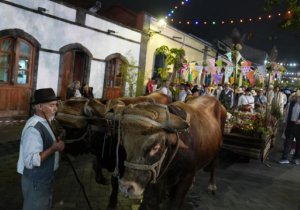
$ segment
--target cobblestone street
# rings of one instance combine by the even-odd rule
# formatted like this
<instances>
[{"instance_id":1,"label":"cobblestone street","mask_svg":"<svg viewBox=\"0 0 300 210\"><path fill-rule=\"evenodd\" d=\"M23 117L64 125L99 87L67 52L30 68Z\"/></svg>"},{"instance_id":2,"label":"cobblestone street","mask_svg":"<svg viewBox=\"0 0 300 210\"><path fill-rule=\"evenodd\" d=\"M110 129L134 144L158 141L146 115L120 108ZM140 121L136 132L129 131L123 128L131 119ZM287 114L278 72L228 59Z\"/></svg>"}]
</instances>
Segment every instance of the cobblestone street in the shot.
<instances>
[{"instance_id":1,"label":"cobblestone street","mask_svg":"<svg viewBox=\"0 0 300 210\"><path fill-rule=\"evenodd\" d=\"M280 165L275 162L280 158L281 150L281 143L279 139L276 145L271 151L270 157L267 163L271 166L269 167L256 160L250 160L250 162L244 162L234 154L226 151L222 151L220 157L220 163L217 172L217 183L218 189L216 195L207 194L208 173L200 171L197 175L195 183L188 193L183 209L192 210L221 210L225 209L238 210L242 209L299 210L300 208L299 190L300 182L300 167L295 165ZM12 126L1 126L0 173L0 189L1 197L0 210L16 210L21 209L22 199L20 184L20 177L16 172L16 162L18 157L19 137L23 125L16 125ZM77 210L88 209L84 196L67 161L62 160L61 164L56 176L54 195L54 210ZM89 154L85 154L75 158L71 157L73 163L75 167L80 179L83 183L88 197L94 210L105 209L107 204L111 188L108 186L99 185L95 182L93 166L94 156ZM118 206L120 210L126 210L137 209L140 199L128 199L119 194L119 202ZM107 178L111 175L106 173Z\"/></svg>"}]
</instances>

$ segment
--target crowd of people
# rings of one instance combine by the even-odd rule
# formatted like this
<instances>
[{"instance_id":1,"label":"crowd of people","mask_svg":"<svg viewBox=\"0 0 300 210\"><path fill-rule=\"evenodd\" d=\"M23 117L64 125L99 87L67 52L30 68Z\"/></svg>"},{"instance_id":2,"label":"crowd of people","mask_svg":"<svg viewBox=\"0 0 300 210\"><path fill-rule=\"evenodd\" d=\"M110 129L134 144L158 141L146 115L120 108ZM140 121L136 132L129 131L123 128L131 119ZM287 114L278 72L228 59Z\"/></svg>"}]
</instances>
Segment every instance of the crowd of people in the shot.
<instances>
[{"instance_id":1,"label":"crowd of people","mask_svg":"<svg viewBox=\"0 0 300 210\"><path fill-rule=\"evenodd\" d=\"M21 174L21 184L24 201L23 206L23 210L42 209L51 209L52 201L53 185L54 175L59 166L59 152L63 151L65 146L62 140L64 137L64 132L55 136L50 124L54 117L57 110L57 98L53 89L49 88L35 90L32 104L34 105L35 113L27 122L22 132L20 145L19 158L17 166L17 172ZM279 87L270 87L267 92L260 88L241 87L234 89L227 83L213 88L204 86L185 84L175 85L166 80L158 91L155 88L155 83L147 84L148 93L159 91L178 101L185 101L191 96L207 95L215 97L229 110L235 108L246 111L263 111L268 107L277 105L279 112L284 112L284 106L287 104L285 111L284 123L285 127L285 138L282 159L278 161L281 164L287 164L291 162L295 164L300 164L300 90L298 90L288 98L281 92ZM90 95L83 94L92 94L91 88L86 85L81 87L79 81L74 81L69 87L70 93L70 97L94 97ZM292 157L290 157L290 152L294 139L296 143L295 151Z\"/></svg>"},{"instance_id":2,"label":"crowd of people","mask_svg":"<svg viewBox=\"0 0 300 210\"><path fill-rule=\"evenodd\" d=\"M261 112L265 111L267 107L271 109L276 110L281 117L284 113L284 109L288 102L288 97L282 92L278 86L274 87L271 84L267 90L263 88L253 87L246 87L242 86L234 89L229 83L220 84L216 86L209 86L193 85L188 83L176 84L169 81L164 81L158 89L155 81L149 79L146 90L147 95L148 94L155 91L159 91L171 97L173 101L186 101L189 97L194 96L200 96L204 95L213 96L217 98L224 105L227 110L236 110L254 112L254 111Z\"/></svg>"},{"instance_id":3,"label":"crowd of people","mask_svg":"<svg viewBox=\"0 0 300 210\"><path fill-rule=\"evenodd\" d=\"M283 123L285 127L283 135L284 137L284 146L282 157L278 162L280 164L287 164L289 163L300 164L300 90L295 91L292 95L287 95L281 90L279 86L275 86L271 85L267 88L249 87L240 87L234 88L228 83L224 83L223 85L211 86L192 85L187 83L177 85L168 81L163 82L160 88L156 89L155 81L148 80L151 81L151 89L148 90L148 93L159 91L171 97L173 101L186 101L189 97L196 96L202 96L204 95L213 96L217 98L229 112L232 111L256 112L265 113L267 110L278 119L283 119ZM292 145L294 145L294 152L292 158L290 156Z\"/></svg>"}]
</instances>

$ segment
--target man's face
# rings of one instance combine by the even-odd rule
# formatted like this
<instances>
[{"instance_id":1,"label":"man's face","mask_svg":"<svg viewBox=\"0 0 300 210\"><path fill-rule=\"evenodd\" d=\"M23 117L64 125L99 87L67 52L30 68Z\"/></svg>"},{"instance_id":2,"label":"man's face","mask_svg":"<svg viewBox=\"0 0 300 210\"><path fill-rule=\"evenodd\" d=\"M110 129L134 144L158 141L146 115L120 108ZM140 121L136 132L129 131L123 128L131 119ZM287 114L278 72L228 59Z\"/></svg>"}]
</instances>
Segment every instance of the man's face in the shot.
<instances>
[{"instance_id":1,"label":"man's face","mask_svg":"<svg viewBox=\"0 0 300 210\"><path fill-rule=\"evenodd\" d=\"M40 108L41 113L42 111L42 116L45 117L46 115L46 119L51 120L53 119L57 110L57 101L54 101L50 102L39 104Z\"/></svg>"}]
</instances>

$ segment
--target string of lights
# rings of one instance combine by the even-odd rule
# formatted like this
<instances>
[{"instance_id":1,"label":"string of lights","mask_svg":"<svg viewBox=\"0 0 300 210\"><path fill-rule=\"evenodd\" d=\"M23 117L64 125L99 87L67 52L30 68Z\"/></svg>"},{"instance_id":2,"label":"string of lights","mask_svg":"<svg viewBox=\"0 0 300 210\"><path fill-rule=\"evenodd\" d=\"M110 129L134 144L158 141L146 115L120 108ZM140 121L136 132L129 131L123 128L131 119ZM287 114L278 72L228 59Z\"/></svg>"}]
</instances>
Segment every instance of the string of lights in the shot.
<instances>
[{"instance_id":1,"label":"string of lights","mask_svg":"<svg viewBox=\"0 0 300 210\"><path fill-rule=\"evenodd\" d=\"M181 9L191 3L191 0L181 0L176 3L169 11L165 17L165 20L172 24L186 25L197 26L214 26L240 24L248 24L262 22L271 21L276 18L289 18L293 15L291 11L289 10L288 10L284 12L275 12L271 14L263 14L259 16L251 17L229 18L224 18L220 20L203 20L199 18L189 19L185 19L185 20L177 18L174 17L176 13L179 9ZM299 64L295 63L279 63L282 65L288 67L299 67Z\"/></svg>"},{"instance_id":2,"label":"string of lights","mask_svg":"<svg viewBox=\"0 0 300 210\"><path fill-rule=\"evenodd\" d=\"M269 21L275 18L275 17L279 17L283 14L279 12L273 15L271 14L266 15L262 15L257 17L239 18L228 18L221 20L177 20L173 18L169 18L169 21L172 23L178 24L195 25L216 25L235 24L241 24L248 23L261 22L265 20L267 20ZM290 13L290 11L286 12L289 13Z\"/></svg>"},{"instance_id":3,"label":"string of lights","mask_svg":"<svg viewBox=\"0 0 300 210\"><path fill-rule=\"evenodd\" d=\"M182 1L173 6L173 8L169 11L165 17L166 20L168 20L172 23L176 24L197 25L206 25L206 26L211 25L215 25L236 24L250 23L257 22L264 22L262 21L267 20L269 21L277 17L281 17L283 14L286 18L292 15L291 11L288 11L284 13L279 12L272 14L262 15L257 17L253 17L229 18L225 18L222 20L202 20L198 19L190 20L179 20L174 18L174 16L176 12L179 8L184 6L191 2L189 1L191 0L182 0Z\"/></svg>"},{"instance_id":4,"label":"string of lights","mask_svg":"<svg viewBox=\"0 0 300 210\"><path fill-rule=\"evenodd\" d=\"M165 19L167 19L173 16L175 12L175 11L179 9L179 7L186 5L188 2L189 4L189 0L184 0L174 6L168 13L166 17L165 15Z\"/></svg>"}]
</instances>

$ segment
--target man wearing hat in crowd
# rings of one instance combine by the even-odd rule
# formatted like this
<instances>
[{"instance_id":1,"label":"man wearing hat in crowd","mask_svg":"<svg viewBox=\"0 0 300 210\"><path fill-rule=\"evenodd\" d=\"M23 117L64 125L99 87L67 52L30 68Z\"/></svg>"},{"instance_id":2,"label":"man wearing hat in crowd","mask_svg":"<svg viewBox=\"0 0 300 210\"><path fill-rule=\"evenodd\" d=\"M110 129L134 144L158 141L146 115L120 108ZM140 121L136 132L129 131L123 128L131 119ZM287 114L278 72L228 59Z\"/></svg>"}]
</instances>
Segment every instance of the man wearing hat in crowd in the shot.
<instances>
[{"instance_id":1,"label":"man wearing hat in crowd","mask_svg":"<svg viewBox=\"0 0 300 210\"><path fill-rule=\"evenodd\" d=\"M224 86L224 88L221 92L219 98L220 101L224 106L227 110L231 109L233 106L234 101L233 90L230 88L229 83L225 83Z\"/></svg>"},{"instance_id":2,"label":"man wearing hat in crowd","mask_svg":"<svg viewBox=\"0 0 300 210\"><path fill-rule=\"evenodd\" d=\"M263 93L263 89L258 89L257 91L257 95L255 97L255 107L256 111L263 112L266 110L267 102L267 98Z\"/></svg>"},{"instance_id":3,"label":"man wearing hat in crowd","mask_svg":"<svg viewBox=\"0 0 300 210\"><path fill-rule=\"evenodd\" d=\"M242 111L244 111L253 112L254 108L254 98L251 93L252 90L249 86L247 89L246 87L245 94L240 96L238 100L238 109Z\"/></svg>"},{"instance_id":4,"label":"man wearing hat in crowd","mask_svg":"<svg viewBox=\"0 0 300 210\"><path fill-rule=\"evenodd\" d=\"M17 167L17 172L22 175L21 182L22 191L24 200L23 205L23 210L50 210L52 203L52 197L54 173L57 170L59 162L59 151L64 150L64 143L60 137L56 138L50 126L50 121L54 119L55 114L57 110L57 98L52 88L45 88L43 89L38 89L34 92L32 105L34 105L35 113L31 118L29 118L22 132L21 137L19 156Z\"/></svg>"},{"instance_id":5,"label":"man wearing hat in crowd","mask_svg":"<svg viewBox=\"0 0 300 210\"><path fill-rule=\"evenodd\" d=\"M279 86L276 86L274 89L274 96L272 100L271 109L275 109L278 108L280 112L281 116L283 116L284 108L284 107L287 102L287 98L285 94L281 92Z\"/></svg>"},{"instance_id":6,"label":"man wearing hat in crowd","mask_svg":"<svg viewBox=\"0 0 300 210\"><path fill-rule=\"evenodd\" d=\"M282 159L277 162L280 164L286 164L290 163L289 156L289 155L294 138L296 139L296 146L294 155L291 161L293 163L299 165L300 163L300 90L298 90L295 94L295 98L289 104L287 109L286 116L284 120L285 124L285 134L286 138L284 144L284 148L282 156Z\"/></svg>"}]
</instances>

